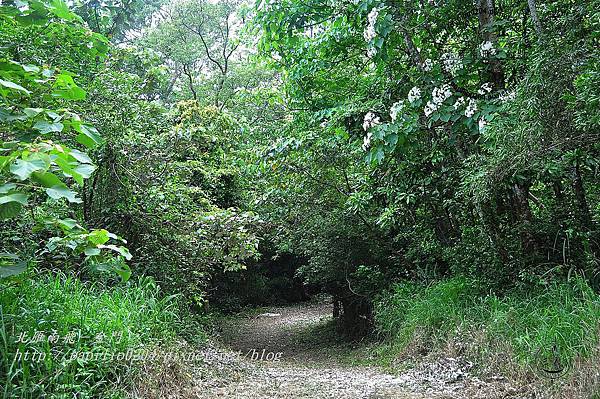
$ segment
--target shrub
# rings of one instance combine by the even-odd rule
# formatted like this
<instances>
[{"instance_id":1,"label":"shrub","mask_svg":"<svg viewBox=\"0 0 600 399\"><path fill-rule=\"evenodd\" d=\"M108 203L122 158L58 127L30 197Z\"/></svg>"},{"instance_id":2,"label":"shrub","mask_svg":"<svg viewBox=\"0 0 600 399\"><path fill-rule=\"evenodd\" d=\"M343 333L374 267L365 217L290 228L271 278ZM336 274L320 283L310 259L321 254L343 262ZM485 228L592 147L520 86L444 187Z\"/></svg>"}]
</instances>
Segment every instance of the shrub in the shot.
<instances>
[{"instance_id":1,"label":"shrub","mask_svg":"<svg viewBox=\"0 0 600 399\"><path fill-rule=\"evenodd\" d=\"M103 397L119 397L136 368L136 364L130 359L111 358L111 354L128 353L174 337L177 303L174 297L161 298L159 289L151 278L140 278L137 282L122 286L108 288L96 283L84 283L75 278L48 274L37 278L28 278L21 281L0 281L0 344L2 348L0 359L0 379L4 398L72 397L76 395L80 398ZM84 359L92 353L95 359ZM36 330L44 335L36 337ZM30 354L29 359L25 357L26 352ZM54 343L51 337L58 338Z\"/></svg>"}]
</instances>

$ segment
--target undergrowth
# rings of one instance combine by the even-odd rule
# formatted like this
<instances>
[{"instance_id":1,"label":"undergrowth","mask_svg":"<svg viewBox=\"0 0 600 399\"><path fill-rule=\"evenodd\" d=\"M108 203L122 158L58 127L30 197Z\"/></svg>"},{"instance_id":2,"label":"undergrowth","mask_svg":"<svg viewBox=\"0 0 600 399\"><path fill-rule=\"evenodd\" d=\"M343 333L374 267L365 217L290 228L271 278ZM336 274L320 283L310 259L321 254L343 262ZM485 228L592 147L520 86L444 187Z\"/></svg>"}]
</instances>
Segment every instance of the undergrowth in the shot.
<instances>
[{"instance_id":1,"label":"undergrowth","mask_svg":"<svg viewBox=\"0 0 600 399\"><path fill-rule=\"evenodd\" d=\"M486 291L476 282L460 276L428 286L408 282L396 285L391 291L380 296L376 303L375 316L378 331L386 337L388 343L381 361L388 362L417 346L422 351L441 350L452 339L466 341L467 355L483 357L491 357L501 351L510 355L504 357L506 369L514 366L521 369L537 370L550 360L566 368L578 361L594 355L598 344L598 321L600 317L600 299L582 279L577 278L570 282L555 282L534 289L530 287L515 289L501 296Z\"/></svg>"},{"instance_id":2,"label":"undergrowth","mask_svg":"<svg viewBox=\"0 0 600 399\"><path fill-rule=\"evenodd\" d=\"M106 287L99 283L85 283L73 277L47 274L40 276L0 282L0 398L38 398L42 397L61 398L121 398L129 386L139 364L141 350L173 340L178 322L177 312L178 302L176 297L164 297L152 279L146 278L117 287ZM133 353L138 356L137 365Z\"/></svg>"}]
</instances>

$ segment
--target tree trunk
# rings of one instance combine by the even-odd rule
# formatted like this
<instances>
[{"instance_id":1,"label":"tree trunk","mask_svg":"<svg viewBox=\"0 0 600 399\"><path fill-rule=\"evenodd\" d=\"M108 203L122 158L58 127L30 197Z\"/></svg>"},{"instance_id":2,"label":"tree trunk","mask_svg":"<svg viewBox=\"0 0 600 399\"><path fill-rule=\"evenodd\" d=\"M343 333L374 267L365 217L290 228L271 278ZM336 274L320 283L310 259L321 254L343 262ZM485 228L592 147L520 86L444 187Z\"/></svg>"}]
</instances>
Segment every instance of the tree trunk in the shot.
<instances>
[{"instance_id":1,"label":"tree trunk","mask_svg":"<svg viewBox=\"0 0 600 399\"><path fill-rule=\"evenodd\" d=\"M577 203L578 212L578 217L581 224L584 229L588 231L593 231L593 223L587 202L586 195L580 171L579 161L575 161L577 162L573 168L573 188Z\"/></svg>"},{"instance_id":2,"label":"tree trunk","mask_svg":"<svg viewBox=\"0 0 600 399\"><path fill-rule=\"evenodd\" d=\"M530 13L531 18L536 32L538 36L538 40L542 40L542 27L537 14L537 9L535 0L528 0L528 6Z\"/></svg>"},{"instance_id":3,"label":"tree trunk","mask_svg":"<svg viewBox=\"0 0 600 399\"><path fill-rule=\"evenodd\" d=\"M488 41L492 43L497 47L497 38L493 28L495 13L495 5L494 0L478 0L477 4L479 19L479 28L483 41ZM494 58L489 61L491 79L496 89L504 89L504 82L505 78L502 66L499 60Z\"/></svg>"}]
</instances>

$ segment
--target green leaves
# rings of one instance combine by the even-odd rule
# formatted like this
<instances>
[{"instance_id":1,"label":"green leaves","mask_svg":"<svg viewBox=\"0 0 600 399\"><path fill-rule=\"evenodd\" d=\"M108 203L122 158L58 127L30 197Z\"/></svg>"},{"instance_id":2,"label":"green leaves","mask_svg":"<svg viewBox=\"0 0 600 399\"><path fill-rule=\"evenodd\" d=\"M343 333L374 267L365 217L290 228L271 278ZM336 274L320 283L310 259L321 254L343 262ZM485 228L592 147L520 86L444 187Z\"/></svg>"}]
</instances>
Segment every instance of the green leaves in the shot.
<instances>
[{"instance_id":1,"label":"green leaves","mask_svg":"<svg viewBox=\"0 0 600 399\"><path fill-rule=\"evenodd\" d=\"M44 160L40 159L33 159L29 160L21 159L17 159L14 164L10 165L10 172L17 176L17 177L21 182L29 178L33 172L43 170L47 168L47 164Z\"/></svg>"},{"instance_id":2,"label":"green leaves","mask_svg":"<svg viewBox=\"0 0 600 399\"><path fill-rule=\"evenodd\" d=\"M26 194L22 193L11 193L13 194L0 195L0 205L5 204L11 202L16 202L26 206L28 197Z\"/></svg>"},{"instance_id":3,"label":"green leaves","mask_svg":"<svg viewBox=\"0 0 600 399\"><path fill-rule=\"evenodd\" d=\"M44 121L37 121L33 127L33 128L37 130L42 134L46 134L54 132L60 132L64 129L64 125L63 124L58 122L52 123L51 123Z\"/></svg>"},{"instance_id":4,"label":"green leaves","mask_svg":"<svg viewBox=\"0 0 600 399\"><path fill-rule=\"evenodd\" d=\"M96 128L90 125L86 124L77 124L73 126L80 134L76 138L77 141L85 146L90 149L95 148L99 145L103 143L103 141Z\"/></svg>"},{"instance_id":5,"label":"green leaves","mask_svg":"<svg viewBox=\"0 0 600 399\"><path fill-rule=\"evenodd\" d=\"M78 86L75 83L71 75L63 72L56 77L54 85L54 90L52 94L55 97L64 99L69 100L84 100L86 97L86 92Z\"/></svg>"},{"instance_id":6,"label":"green leaves","mask_svg":"<svg viewBox=\"0 0 600 399\"><path fill-rule=\"evenodd\" d=\"M55 15L60 18L69 21L71 21L79 18L77 15L71 12L68 5L62 0L52 0L50 4L48 5L48 9Z\"/></svg>"},{"instance_id":7,"label":"green leaves","mask_svg":"<svg viewBox=\"0 0 600 399\"><path fill-rule=\"evenodd\" d=\"M24 272L27 268L27 261L21 261L17 255L9 253L0 253L0 278L5 278L15 276Z\"/></svg>"},{"instance_id":8,"label":"green leaves","mask_svg":"<svg viewBox=\"0 0 600 399\"><path fill-rule=\"evenodd\" d=\"M46 193L49 197L57 200L62 199L67 199L68 202L73 203L81 203L82 201L81 199L76 197L76 193L70 190L65 186L56 185L52 187L45 190Z\"/></svg>"},{"instance_id":9,"label":"green leaves","mask_svg":"<svg viewBox=\"0 0 600 399\"><path fill-rule=\"evenodd\" d=\"M20 203L16 202L7 202L7 203L0 205L0 220L5 220L10 219L16 216L21 212L22 206Z\"/></svg>"},{"instance_id":10,"label":"green leaves","mask_svg":"<svg viewBox=\"0 0 600 399\"><path fill-rule=\"evenodd\" d=\"M7 88L11 90L22 92L28 95L31 93L31 92L20 85L13 82L1 79L0 80L0 85Z\"/></svg>"}]
</instances>

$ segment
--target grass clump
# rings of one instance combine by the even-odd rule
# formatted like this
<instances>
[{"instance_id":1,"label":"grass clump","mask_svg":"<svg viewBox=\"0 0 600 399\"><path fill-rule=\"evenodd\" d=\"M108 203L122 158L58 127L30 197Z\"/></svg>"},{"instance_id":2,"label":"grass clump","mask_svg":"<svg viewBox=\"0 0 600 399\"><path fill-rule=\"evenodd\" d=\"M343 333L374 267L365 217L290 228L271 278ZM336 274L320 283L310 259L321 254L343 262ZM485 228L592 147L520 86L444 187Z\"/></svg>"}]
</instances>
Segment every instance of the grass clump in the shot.
<instances>
[{"instance_id":1,"label":"grass clump","mask_svg":"<svg viewBox=\"0 0 600 399\"><path fill-rule=\"evenodd\" d=\"M41 397L66 398L117 398L123 396L136 370L135 352L174 338L177 319L177 300L173 297L162 297L159 289L152 279L146 278L117 287L106 287L96 283L85 283L73 277L47 274L39 277L0 282L0 398L37 398Z\"/></svg>"},{"instance_id":2,"label":"grass clump","mask_svg":"<svg viewBox=\"0 0 600 399\"><path fill-rule=\"evenodd\" d=\"M569 282L554 282L543 287L515 289L501 296L486 291L475 281L460 276L428 286L424 286L409 282L399 284L377 301L375 312L377 329L385 336L395 349L395 355L407 350L418 340L420 347L441 349L451 338L470 339L478 338L474 351L480 355L488 355L495 350L510 351L513 362L524 368L539 368L540 364L550 359L557 360L566 367L579 359L592 356L598 344L598 323L600 319L600 299L582 278Z\"/></svg>"}]
</instances>

